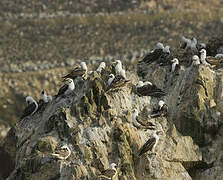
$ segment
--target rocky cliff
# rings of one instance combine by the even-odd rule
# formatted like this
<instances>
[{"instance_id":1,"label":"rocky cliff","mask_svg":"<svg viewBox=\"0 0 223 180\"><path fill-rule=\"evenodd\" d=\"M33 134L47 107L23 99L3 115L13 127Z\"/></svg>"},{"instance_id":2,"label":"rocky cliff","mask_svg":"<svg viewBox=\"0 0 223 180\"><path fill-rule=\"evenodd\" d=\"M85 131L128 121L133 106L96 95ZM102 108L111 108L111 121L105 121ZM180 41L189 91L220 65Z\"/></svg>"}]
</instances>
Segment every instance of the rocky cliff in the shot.
<instances>
[{"instance_id":1,"label":"rocky cliff","mask_svg":"<svg viewBox=\"0 0 223 180\"><path fill-rule=\"evenodd\" d=\"M223 179L222 169L223 129L221 128L223 111L222 106L223 98L222 93L223 73L222 69L214 69L208 66L201 65L196 67L182 65L178 73L171 73L168 66L160 66L154 63L147 67L148 74L146 78L168 93L163 99L169 107L167 117L149 118L147 119L155 125L155 128L162 131L159 142L154 153L148 152L140 157L136 155L141 147L150 137L152 130L135 126L132 121L132 112L134 108L138 109L140 116L147 114L155 107L160 99L153 97L140 97L135 94L132 87L138 82L139 78L134 71L127 71L127 77L132 81L126 86L113 91L106 91L108 75L113 71L109 67L102 76L94 72L85 80L77 80L75 91L69 95L48 103L45 107L33 115L20 120L8 133L1 146L1 178L16 179L50 179L103 179L99 176L103 170L108 168L110 163L116 163L118 174L112 179L135 179L139 180L148 179L180 180L193 179ZM65 145L67 152L61 150Z\"/></svg>"}]
</instances>

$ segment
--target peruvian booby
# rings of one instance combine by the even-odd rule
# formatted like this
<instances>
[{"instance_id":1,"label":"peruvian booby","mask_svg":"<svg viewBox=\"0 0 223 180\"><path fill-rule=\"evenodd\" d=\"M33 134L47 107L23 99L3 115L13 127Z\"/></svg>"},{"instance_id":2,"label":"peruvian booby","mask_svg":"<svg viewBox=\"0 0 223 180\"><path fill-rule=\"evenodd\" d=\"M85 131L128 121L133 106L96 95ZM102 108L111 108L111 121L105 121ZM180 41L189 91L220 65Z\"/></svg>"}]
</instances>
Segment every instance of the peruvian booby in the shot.
<instances>
[{"instance_id":1,"label":"peruvian booby","mask_svg":"<svg viewBox=\"0 0 223 180\"><path fill-rule=\"evenodd\" d=\"M163 132L162 131L158 131L156 130L154 131L153 131L151 136L143 146L139 149L138 156L141 156L148 151L154 152L155 149L159 141L159 136L157 135L159 132Z\"/></svg>"},{"instance_id":2,"label":"peruvian booby","mask_svg":"<svg viewBox=\"0 0 223 180\"><path fill-rule=\"evenodd\" d=\"M160 100L158 104L158 108L155 108L151 114L150 117L153 118L162 117L166 116L168 111L168 107L166 103L162 100Z\"/></svg>"},{"instance_id":3,"label":"peruvian booby","mask_svg":"<svg viewBox=\"0 0 223 180\"><path fill-rule=\"evenodd\" d=\"M67 146L69 145L64 144L66 145L59 146L59 147L55 149L55 153L52 154L52 156L57 158L61 160L65 160L71 155L71 151L69 147Z\"/></svg>"},{"instance_id":4,"label":"peruvian booby","mask_svg":"<svg viewBox=\"0 0 223 180\"><path fill-rule=\"evenodd\" d=\"M22 119L27 116L32 115L36 112L38 108L38 104L37 103L31 96L27 96L26 98L26 102L28 106L27 106L23 112L22 117L21 115L21 119Z\"/></svg>"},{"instance_id":5,"label":"peruvian booby","mask_svg":"<svg viewBox=\"0 0 223 180\"><path fill-rule=\"evenodd\" d=\"M138 128L142 127L143 128L154 130L155 128L155 126L152 122L148 121L148 117L145 117L139 116L139 113L137 109L133 109L132 115L132 119L133 125L137 127Z\"/></svg>"},{"instance_id":6,"label":"peruvian booby","mask_svg":"<svg viewBox=\"0 0 223 180\"><path fill-rule=\"evenodd\" d=\"M73 69L70 73L65 76L61 77L65 79L64 80L68 78L72 79L76 79L78 77L82 77L86 74L88 69L86 64L85 62L81 62L80 65L80 67L77 67Z\"/></svg>"},{"instance_id":7,"label":"peruvian booby","mask_svg":"<svg viewBox=\"0 0 223 180\"><path fill-rule=\"evenodd\" d=\"M115 69L116 75L119 75L123 77L124 78L126 78L125 70L122 68L122 62L119 60L115 60L115 62L113 62L117 65L115 65Z\"/></svg>"},{"instance_id":8,"label":"peruvian booby","mask_svg":"<svg viewBox=\"0 0 223 180\"><path fill-rule=\"evenodd\" d=\"M144 58L140 61L138 62L140 63L145 62L143 63L150 64L158 60L161 56L163 52L163 49L158 48L153 51L144 56Z\"/></svg>"},{"instance_id":9,"label":"peruvian booby","mask_svg":"<svg viewBox=\"0 0 223 180\"><path fill-rule=\"evenodd\" d=\"M47 94L45 90L43 88L40 93L42 97L42 99L44 102L45 103L51 102L52 100L52 96L48 95Z\"/></svg>"},{"instance_id":10,"label":"peruvian booby","mask_svg":"<svg viewBox=\"0 0 223 180\"><path fill-rule=\"evenodd\" d=\"M140 96L150 96L157 97L161 97L166 95L166 93L155 85L148 81L144 83L143 86L137 87L136 88L136 94L138 94Z\"/></svg>"},{"instance_id":11,"label":"peruvian booby","mask_svg":"<svg viewBox=\"0 0 223 180\"><path fill-rule=\"evenodd\" d=\"M108 87L107 91L113 89L113 90L124 86L131 81L129 80L127 80L123 77L119 75L115 76L113 75L115 74L110 74L109 76L108 83Z\"/></svg>"},{"instance_id":12,"label":"peruvian booby","mask_svg":"<svg viewBox=\"0 0 223 180\"><path fill-rule=\"evenodd\" d=\"M205 49L201 49L200 54L201 52L200 59L201 63L205 65L210 65L206 60L206 50Z\"/></svg>"},{"instance_id":13,"label":"peruvian booby","mask_svg":"<svg viewBox=\"0 0 223 180\"><path fill-rule=\"evenodd\" d=\"M116 170L117 166L115 163L111 163L109 168L103 171L102 171L100 176L102 176L108 179L112 179L111 180L115 177L117 173L117 168Z\"/></svg>"},{"instance_id":14,"label":"peruvian booby","mask_svg":"<svg viewBox=\"0 0 223 180\"><path fill-rule=\"evenodd\" d=\"M193 55L192 58L192 66L196 66L200 64L200 60L198 56L197 55Z\"/></svg>"},{"instance_id":15,"label":"peruvian booby","mask_svg":"<svg viewBox=\"0 0 223 180\"><path fill-rule=\"evenodd\" d=\"M101 62L96 71L96 72L101 73L104 68L105 70L106 65L105 62Z\"/></svg>"},{"instance_id":16,"label":"peruvian booby","mask_svg":"<svg viewBox=\"0 0 223 180\"><path fill-rule=\"evenodd\" d=\"M185 38L184 35L181 39L182 43L180 47L186 50L188 50L190 47L191 43L191 39Z\"/></svg>"},{"instance_id":17,"label":"peruvian booby","mask_svg":"<svg viewBox=\"0 0 223 180\"><path fill-rule=\"evenodd\" d=\"M176 72L179 68L179 60L177 58L173 58L175 59L171 60L172 64L171 69L172 74L176 69Z\"/></svg>"},{"instance_id":18,"label":"peruvian booby","mask_svg":"<svg viewBox=\"0 0 223 180\"><path fill-rule=\"evenodd\" d=\"M190 39L186 38L183 36L181 40L182 40L182 43L181 48L182 48L188 51L189 50L194 54L198 53L197 44L197 39L193 37Z\"/></svg>"},{"instance_id":19,"label":"peruvian booby","mask_svg":"<svg viewBox=\"0 0 223 180\"><path fill-rule=\"evenodd\" d=\"M75 85L74 84L73 79L68 78L66 79L68 82L68 84L64 84L59 90L56 96L56 98L62 95L66 95L70 93L75 89Z\"/></svg>"}]
</instances>

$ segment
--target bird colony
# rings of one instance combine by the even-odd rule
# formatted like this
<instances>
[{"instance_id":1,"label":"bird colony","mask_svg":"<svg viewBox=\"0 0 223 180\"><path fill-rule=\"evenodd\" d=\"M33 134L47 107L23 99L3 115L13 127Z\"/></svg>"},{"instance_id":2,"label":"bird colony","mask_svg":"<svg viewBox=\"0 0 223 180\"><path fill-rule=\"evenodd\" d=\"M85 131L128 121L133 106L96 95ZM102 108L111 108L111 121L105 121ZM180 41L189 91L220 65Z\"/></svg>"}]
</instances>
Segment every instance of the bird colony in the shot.
<instances>
[{"instance_id":1,"label":"bird colony","mask_svg":"<svg viewBox=\"0 0 223 180\"><path fill-rule=\"evenodd\" d=\"M39 111L43 111L46 106L53 101L58 101L75 92L76 86L80 79L84 81L94 73L97 73L104 80L106 85L104 88L105 93L112 93L115 91L122 91L123 86L131 89L133 93L140 97L149 96L157 99L157 104L150 112L148 116L143 116L141 111L140 113L136 106L132 111L132 116L131 116L133 125L138 128L150 129L153 133L151 135L138 151L137 155L140 159L148 152L156 154L155 148L159 145L159 138L160 134L164 133L161 127L154 124L154 121L159 117L164 117L168 116L168 105L165 101L166 91L150 81L145 80L149 73L146 70L147 67L154 63L158 64L160 66L168 66L170 75L173 76L177 76L180 70L181 60L176 57L171 53L171 49L169 46L165 46L160 42L156 44L156 48L139 60L137 66L137 73L139 81L134 85L128 77L127 77L124 65L120 59L105 65L105 62L101 62L96 70L89 70L87 66L86 62L82 62L78 65L69 73L63 76L61 80L64 84L53 97L47 94L46 90L41 90L40 94L42 98L38 102L29 96L25 99L27 106L23 112L20 121L23 121L27 116L32 116ZM194 37L190 38L182 37L182 42L180 48L191 57L188 68L192 68L200 66L208 66L213 69L214 64L213 59L217 61L222 60L223 54L218 54L214 57L207 56L206 49L206 45L203 43L199 43ZM102 171L99 177L103 177L107 179L113 179L117 174L117 162L109 162L111 163L109 168ZM61 159L65 159L69 157L71 153L71 151L67 145L61 145L57 151L62 152L63 156L59 156L56 152L52 155ZM212 58L212 61L208 60Z\"/></svg>"}]
</instances>

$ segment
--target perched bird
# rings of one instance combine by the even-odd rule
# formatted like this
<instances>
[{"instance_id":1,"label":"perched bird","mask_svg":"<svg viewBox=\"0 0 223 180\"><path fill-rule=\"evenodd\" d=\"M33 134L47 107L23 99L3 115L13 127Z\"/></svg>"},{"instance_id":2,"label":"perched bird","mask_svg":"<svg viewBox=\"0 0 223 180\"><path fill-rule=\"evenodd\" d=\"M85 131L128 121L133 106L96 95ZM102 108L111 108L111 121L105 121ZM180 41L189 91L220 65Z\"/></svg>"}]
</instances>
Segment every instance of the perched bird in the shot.
<instances>
[{"instance_id":1,"label":"perched bird","mask_svg":"<svg viewBox=\"0 0 223 180\"><path fill-rule=\"evenodd\" d=\"M155 85L148 81L144 83L143 82L143 86L137 87L136 88L136 94L138 94L140 96L150 96L157 97L161 97L166 95L166 93Z\"/></svg>"},{"instance_id":2,"label":"perched bird","mask_svg":"<svg viewBox=\"0 0 223 180\"><path fill-rule=\"evenodd\" d=\"M23 112L22 117L21 115L21 119L22 119L27 116L32 115L36 112L38 108L38 104L37 103L31 96L27 96L26 98L26 102L28 106L27 106Z\"/></svg>"},{"instance_id":3,"label":"perched bird","mask_svg":"<svg viewBox=\"0 0 223 180\"><path fill-rule=\"evenodd\" d=\"M110 74L109 77L108 81L108 85L109 87L115 78L114 74Z\"/></svg>"},{"instance_id":4,"label":"perched bird","mask_svg":"<svg viewBox=\"0 0 223 180\"><path fill-rule=\"evenodd\" d=\"M66 95L72 92L75 88L75 87L74 83L72 79L69 78L65 80L69 81L68 82L68 84L64 84L59 90L56 96L56 98L62 95Z\"/></svg>"},{"instance_id":5,"label":"perched bird","mask_svg":"<svg viewBox=\"0 0 223 180\"><path fill-rule=\"evenodd\" d=\"M188 50L192 52L192 54L194 54L198 53L197 44L197 39L193 37L190 39L186 38L183 36L181 40L182 42L181 48L182 48L188 51Z\"/></svg>"},{"instance_id":6,"label":"perched bird","mask_svg":"<svg viewBox=\"0 0 223 180\"><path fill-rule=\"evenodd\" d=\"M96 71L96 72L101 73L104 68L105 70L106 65L105 62L101 62Z\"/></svg>"},{"instance_id":7,"label":"perched bird","mask_svg":"<svg viewBox=\"0 0 223 180\"><path fill-rule=\"evenodd\" d=\"M52 100L52 96L46 94L46 92L43 88L40 93L45 104L46 103L53 101Z\"/></svg>"},{"instance_id":8,"label":"perched bird","mask_svg":"<svg viewBox=\"0 0 223 180\"><path fill-rule=\"evenodd\" d=\"M86 74L88 69L86 64L85 62L81 62L80 65L82 67L77 67L70 72L70 73L65 76L61 77L64 78L65 81L67 78L73 79L76 79L78 77L82 77Z\"/></svg>"},{"instance_id":9,"label":"perched bird","mask_svg":"<svg viewBox=\"0 0 223 180\"><path fill-rule=\"evenodd\" d=\"M193 55L192 58L192 66L196 66L200 64L200 61L198 56L197 55Z\"/></svg>"},{"instance_id":10,"label":"perched bird","mask_svg":"<svg viewBox=\"0 0 223 180\"><path fill-rule=\"evenodd\" d=\"M122 62L119 60L115 60L115 65L116 63L115 68L116 74L120 75L120 71L122 68Z\"/></svg>"},{"instance_id":11,"label":"perched bird","mask_svg":"<svg viewBox=\"0 0 223 180\"><path fill-rule=\"evenodd\" d=\"M144 117L140 116L139 118L139 113L137 109L133 109L132 115L132 119L133 125L134 125L139 128L142 127L148 129L154 130L155 128L155 126L152 122L148 121L148 117Z\"/></svg>"},{"instance_id":12,"label":"perched bird","mask_svg":"<svg viewBox=\"0 0 223 180\"><path fill-rule=\"evenodd\" d=\"M109 75L108 83L108 87L107 91L113 89L113 90L116 89L120 88L124 86L129 82L131 81L129 80L127 80L123 77L119 75L115 76L112 74Z\"/></svg>"},{"instance_id":13,"label":"perched bird","mask_svg":"<svg viewBox=\"0 0 223 180\"><path fill-rule=\"evenodd\" d=\"M122 62L119 60L115 60L115 65L116 63L115 69L116 75L119 75L123 77L124 78L126 78L125 70L122 68Z\"/></svg>"},{"instance_id":14,"label":"perched bird","mask_svg":"<svg viewBox=\"0 0 223 180\"><path fill-rule=\"evenodd\" d=\"M64 144L66 145L58 146L60 147L56 148L55 153L54 153L51 155L61 160L65 160L71 155L71 151L69 147L67 146L69 145Z\"/></svg>"},{"instance_id":15,"label":"perched bird","mask_svg":"<svg viewBox=\"0 0 223 180\"><path fill-rule=\"evenodd\" d=\"M168 107L166 103L162 100L160 100L158 104L158 108L153 110L153 111L150 116L152 118L162 117L166 116L168 111Z\"/></svg>"},{"instance_id":16,"label":"perched bird","mask_svg":"<svg viewBox=\"0 0 223 180\"><path fill-rule=\"evenodd\" d=\"M159 141L159 136L157 135L159 132L163 132L162 131L158 131L156 130L154 131L153 131L151 136L143 146L139 149L138 156L141 156L148 151L154 152L155 149Z\"/></svg>"},{"instance_id":17,"label":"perched bird","mask_svg":"<svg viewBox=\"0 0 223 180\"><path fill-rule=\"evenodd\" d=\"M181 47L182 48L186 50L188 50L190 48L191 44L191 39L185 38L184 35L181 39L182 42Z\"/></svg>"},{"instance_id":18,"label":"perched bird","mask_svg":"<svg viewBox=\"0 0 223 180\"><path fill-rule=\"evenodd\" d=\"M111 163L110 166L111 167L107 169L103 171L102 171L100 176L102 176L108 179L112 179L111 180L115 177L117 173L117 168L116 170L117 166L115 163Z\"/></svg>"},{"instance_id":19,"label":"perched bird","mask_svg":"<svg viewBox=\"0 0 223 180\"><path fill-rule=\"evenodd\" d=\"M173 72L177 69L179 69L179 60L177 58L173 58L175 59L171 60L172 64L171 68L171 72Z\"/></svg>"},{"instance_id":20,"label":"perched bird","mask_svg":"<svg viewBox=\"0 0 223 180\"><path fill-rule=\"evenodd\" d=\"M207 50L203 49L199 52L201 53L200 58L201 63L205 65L209 65L211 64L207 63L206 58L206 51Z\"/></svg>"}]
</instances>

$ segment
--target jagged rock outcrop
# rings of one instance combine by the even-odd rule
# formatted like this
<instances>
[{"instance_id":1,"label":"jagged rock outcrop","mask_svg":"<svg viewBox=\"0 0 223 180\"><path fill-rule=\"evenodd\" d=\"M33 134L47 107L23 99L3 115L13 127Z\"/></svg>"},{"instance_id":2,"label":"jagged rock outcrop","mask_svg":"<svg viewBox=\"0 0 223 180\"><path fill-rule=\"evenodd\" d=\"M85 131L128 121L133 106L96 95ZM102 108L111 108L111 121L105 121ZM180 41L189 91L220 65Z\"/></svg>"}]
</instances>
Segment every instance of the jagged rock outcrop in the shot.
<instances>
[{"instance_id":1,"label":"jagged rock outcrop","mask_svg":"<svg viewBox=\"0 0 223 180\"><path fill-rule=\"evenodd\" d=\"M133 125L131 115L134 108L147 113L157 104L159 99L148 97L140 97L134 93L130 84L118 90L106 92L107 86L107 77L110 72L108 69L102 77L96 73L89 76L87 80L78 80L75 91L68 96L55 100L48 104L45 109L23 119L10 131L3 144L2 148L12 160L12 172L5 172L3 178L16 179L101 179L100 174L103 170L108 168L110 163L115 162L118 166L118 173L114 179L166 179L198 179L222 176L222 154L214 151L220 151L222 142L221 138L222 110L221 106L222 76L222 70L213 71L210 67L202 65L198 67L182 67L178 74L171 74L168 67L161 67L154 63L148 67L149 73L146 78L167 92L167 96L162 99L168 104L169 109L167 117L160 117L148 120L154 123L157 129L163 131L155 153L148 152L141 157L137 156L138 151L151 135L152 130L138 128ZM135 85L138 80L137 76L133 73L128 72L127 76ZM63 146L68 148L66 152L62 151Z\"/></svg>"}]
</instances>

